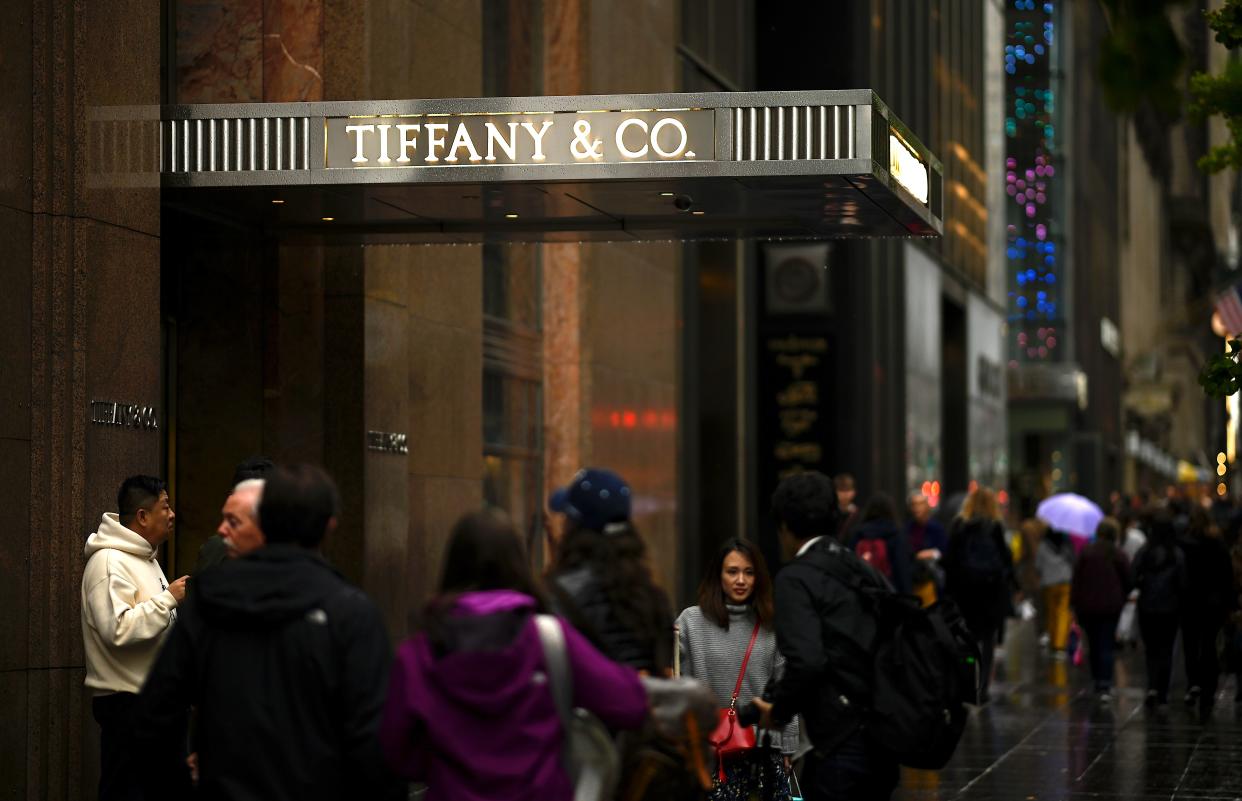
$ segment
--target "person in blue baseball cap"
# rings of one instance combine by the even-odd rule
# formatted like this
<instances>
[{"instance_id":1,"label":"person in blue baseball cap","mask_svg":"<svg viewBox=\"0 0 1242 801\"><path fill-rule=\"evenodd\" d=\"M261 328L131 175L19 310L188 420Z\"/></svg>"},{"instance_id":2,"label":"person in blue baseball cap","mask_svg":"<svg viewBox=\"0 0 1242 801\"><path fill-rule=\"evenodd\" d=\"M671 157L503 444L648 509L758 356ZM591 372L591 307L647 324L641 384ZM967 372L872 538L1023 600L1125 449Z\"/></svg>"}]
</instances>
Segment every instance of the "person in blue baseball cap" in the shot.
<instances>
[{"instance_id":1,"label":"person in blue baseball cap","mask_svg":"<svg viewBox=\"0 0 1242 801\"><path fill-rule=\"evenodd\" d=\"M600 650L615 661L652 675L662 676L671 672L673 619L667 594L654 583L644 543L632 521L632 490L616 472L599 468L586 468L579 471L568 484L552 493L548 501L550 511L563 515L561 535L554 543L555 561L547 580L555 606Z\"/></svg>"}]
</instances>

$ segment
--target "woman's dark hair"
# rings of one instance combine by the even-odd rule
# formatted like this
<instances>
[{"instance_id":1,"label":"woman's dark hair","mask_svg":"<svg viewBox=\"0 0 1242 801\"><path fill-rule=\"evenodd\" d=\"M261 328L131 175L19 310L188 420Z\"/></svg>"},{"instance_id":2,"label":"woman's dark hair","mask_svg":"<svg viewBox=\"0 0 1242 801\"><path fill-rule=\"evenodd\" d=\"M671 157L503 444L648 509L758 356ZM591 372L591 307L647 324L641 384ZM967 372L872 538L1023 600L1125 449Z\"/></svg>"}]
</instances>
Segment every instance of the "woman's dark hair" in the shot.
<instances>
[{"instance_id":1,"label":"woman's dark hair","mask_svg":"<svg viewBox=\"0 0 1242 801\"><path fill-rule=\"evenodd\" d=\"M1097 525L1095 534L1097 548L1103 550L1106 555L1111 557L1117 549L1121 531L1120 523L1114 517L1104 517Z\"/></svg>"},{"instance_id":2,"label":"woman's dark hair","mask_svg":"<svg viewBox=\"0 0 1242 801\"><path fill-rule=\"evenodd\" d=\"M1155 513L1150 519L1148 537L1145 549L1151 551L1153 560L1157 566L1162 566L1170 560L1176 558L1177 538L1176 528L1171 516L1163 511Z\"/></svg>"},{"instance_id":3,"label":"woman's dark hair","mask_svg":"<svg viewBox=\"0 0 1242 801\"><path fill-rule=\"evenodd\" d=\"M877 492L868 500L861 521L865 523L875 520L881 520L896 523L898 517L895 503L893 499L885 493Z\"/></svg>"},{"instance_id":4,"label":"woman's dark hair","mask_svg":"<svg viewBox=\"0 0 1242 801\"><path fill-rule=\"evenodd\" d=\"M1068 541L1068 536L1064 531L1050 526L1045 533L1044 538L1055 550L1062 550Z\"/></svg>"},{"instance_id":5,"label":"woman's dark hair","mask_svg":"<svg viewBox=\"0 0 1242 801\"><path fill-rule=\"evenodd\" d=\"M836 490L832 480L819 471L808 471L788 476L782 480L772 495L771 510L778 524L784 524L797 540L809 540L815 537L837 534L839 514Z\"/></svg>"},{"instance_id":6,"label":"woman's dark hair","mask_svg":"<svg viewBox=\"0 0 1242 801\"><path fill-rule=\"evenodd\" d=\"M518 533L506 516L498 510L486 509L464 515L453 526L444 559L438 593L423 610L421 626L438 649L446 640L446 622L460 594L472 591L511 590L534 597L537 613L546 611L547 605L528 564L526 552Z\"/></svg>"},{"instance_id":7,"label":"woman's dark hair","mask_svg":"<svg viewBox=\"0 0 1242 801\"><path fill-rule=\"evenodd\" d=\"M1213 525L1213 522L1208 512L1200 505L1197 503L1192 505L1189 511L1189 520L1187 534L1191 537L1196 538L1200 538L1208 536Z\"/></svg>"},{"instance_id":8,"label":"woman's dark hair","mask_svg":"<svg viewBox=\"0 0 1242 801\"><path fill-rule=\"evenodd\" d=\"M623 528L614 529L617 524L611 524L607 535L581 526L571 518L566 517L566 527L557 550L555 573L561 574L585 567L590 569L597 578L609 605L620 624L633 634L646 653L654 654L657 672L672 667L671 613L667 596L655 583L648 564L645 544L631 521L626 521Z\"/></svg>"},{"instance_id":9,"label":"woman's dark hair","mask_svg":"<svg viewBox=\"0 0 1242 801\"><path fill-rule=\"evenodd\" d=\"M722 574L725 560L730 553L737 552L750 561L755 572L755 581L749 601L756 614L758 621L770 629L774 620L774 604L771 578L761 551L752 543L739 538L734 538L725 542L707 566L698 589L697 603L704 617L727 630L729 626L729 613L726 607L727 600L722 585Z\"/></svg>"},{"instance_id":10,"label":"woman's dark hair","mask_svg":"<svg viewBox=\"0 0 1242 801\"><path fill-rule=\"evenodd\" d=\"M440 595L447 596L472 591L501 590L514 590L538 598L539 594L527 560L527 555L517 531L505 516L494 510L482 510L463 515L453 527L444 560L439 589Z\"/></svg>"}]
</instances>

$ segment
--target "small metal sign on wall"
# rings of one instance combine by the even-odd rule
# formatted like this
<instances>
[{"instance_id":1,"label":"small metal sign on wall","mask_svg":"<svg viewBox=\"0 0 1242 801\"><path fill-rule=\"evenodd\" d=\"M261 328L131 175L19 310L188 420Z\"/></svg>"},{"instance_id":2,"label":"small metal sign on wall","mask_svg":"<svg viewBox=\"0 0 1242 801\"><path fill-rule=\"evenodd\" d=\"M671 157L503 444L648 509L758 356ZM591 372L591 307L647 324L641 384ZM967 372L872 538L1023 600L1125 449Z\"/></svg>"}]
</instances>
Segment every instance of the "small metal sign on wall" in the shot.
<instances>
[{"instance_id":1,"label":"small metal sign on wall","mask_svg":"<svg viewBox=\"0 0 1242 801\"><path fill-rule=\"evenodd\" d=\"M158 430L158 412L155 407L112 401L95 400L90 402L90 420L92 424L148 430Z\"/></svg>"},{"instance_id":2,"label":"small metal sign on wall","mask_svg":"<svg viewBox=\"0 0 1242 801\"><path fill-rule=\"evenodd\" d=\"M389 432L369 430L366 434L367 449L373 451L394 454L408 454L408 439L406 434L397 432Z\"/></svg>"}]
</instances>

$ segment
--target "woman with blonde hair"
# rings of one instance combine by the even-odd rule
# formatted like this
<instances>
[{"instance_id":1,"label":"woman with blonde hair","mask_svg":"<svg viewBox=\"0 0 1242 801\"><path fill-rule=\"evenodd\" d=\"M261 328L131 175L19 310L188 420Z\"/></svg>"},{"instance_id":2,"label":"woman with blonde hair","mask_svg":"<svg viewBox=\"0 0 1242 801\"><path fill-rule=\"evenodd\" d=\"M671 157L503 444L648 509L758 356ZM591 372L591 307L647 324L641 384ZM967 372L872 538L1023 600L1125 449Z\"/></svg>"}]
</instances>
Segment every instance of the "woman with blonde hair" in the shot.
<instances>
[{"instance_id":1,"label":"woman with blonde hair","mask_svg":"<svg viewBox=\"0 0 1242 801\"><path fill-rule=\"evenodd\" d=\"M946 581L946 596L954 600L979 645L981 660L980 700L987 702L995 646L1000 627L1010 610L1013 584L1012 554L1005 542L1005 533L995 492L981 486L969 494L959 515L950 523L948 544L943 563Z\"/></svg>"}]
</instances>

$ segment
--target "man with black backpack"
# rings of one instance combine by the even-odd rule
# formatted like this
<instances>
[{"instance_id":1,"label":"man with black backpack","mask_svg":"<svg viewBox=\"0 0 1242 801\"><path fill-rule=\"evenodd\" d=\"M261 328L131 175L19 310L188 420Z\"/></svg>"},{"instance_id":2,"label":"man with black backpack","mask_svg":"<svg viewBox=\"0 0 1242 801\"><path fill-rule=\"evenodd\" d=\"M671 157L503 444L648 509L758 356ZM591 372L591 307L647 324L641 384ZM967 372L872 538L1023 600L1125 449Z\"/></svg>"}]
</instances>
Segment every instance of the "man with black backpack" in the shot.
<instances>
[{"instance_id":1,"label":"man with black backpack","mask_svg":"<svg viewBox=\"0 0 1242 801\"><path fill-rule=\"evenodd\" d=\"M964 703L977 689L977 657L968 632L949 605L923 610L915 597L895 595L883 577L831 536L840 522L832 481L819 472L806 472L783 479L773 496L772 505L785 555L791 560L774 579L777 645L786 660L785 672L753 705L762 728L777 728L799 714L815 749L807 757L802 786L807 801L888 799L897 786L900 764L931 769L942 767L952 753L965 725Z\"/></svg>"}]
</instances>

